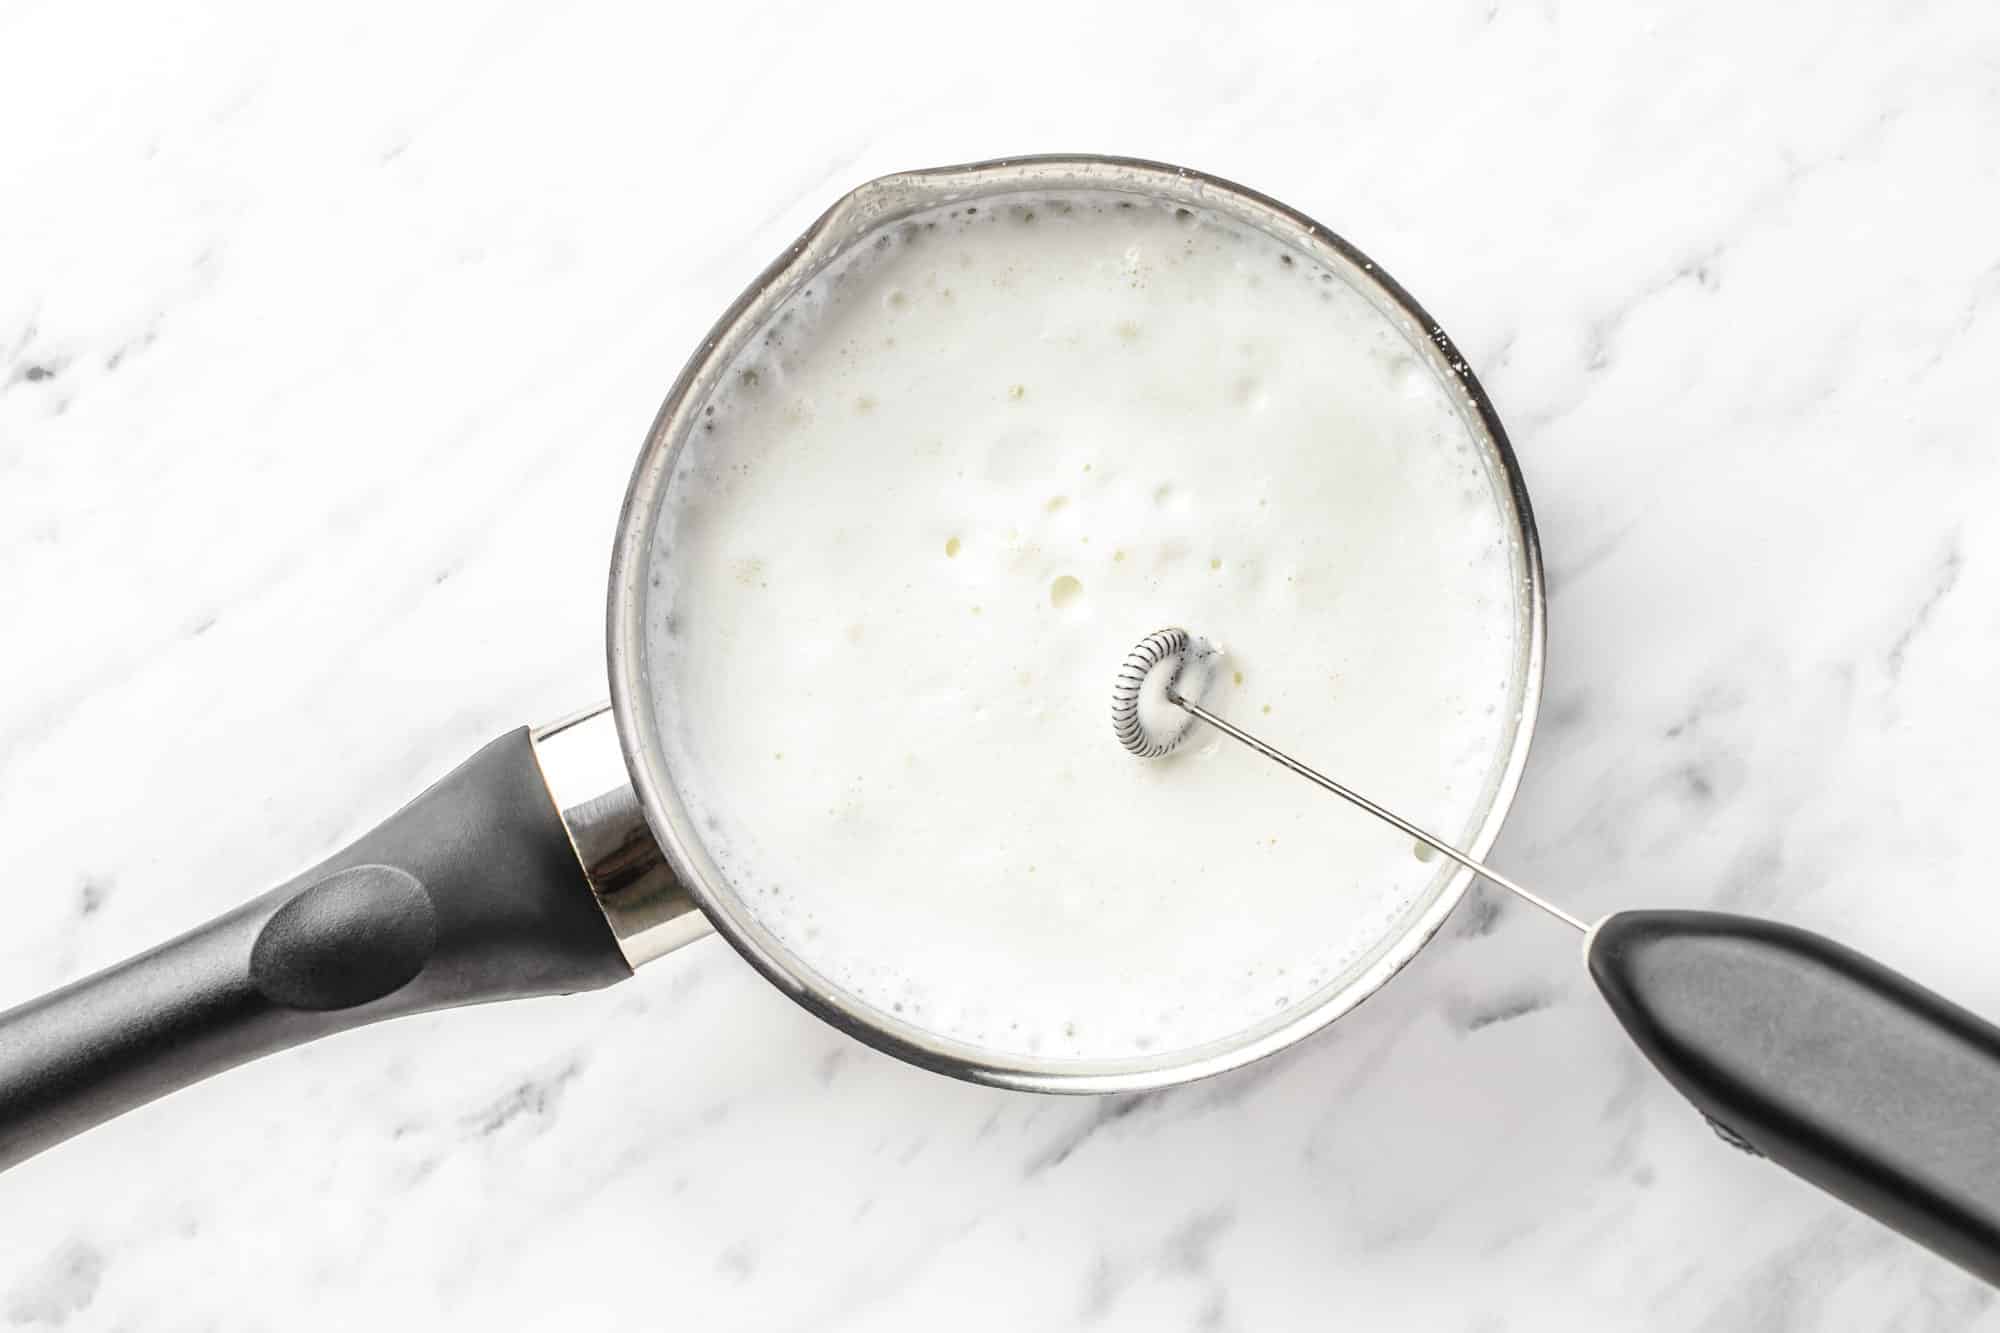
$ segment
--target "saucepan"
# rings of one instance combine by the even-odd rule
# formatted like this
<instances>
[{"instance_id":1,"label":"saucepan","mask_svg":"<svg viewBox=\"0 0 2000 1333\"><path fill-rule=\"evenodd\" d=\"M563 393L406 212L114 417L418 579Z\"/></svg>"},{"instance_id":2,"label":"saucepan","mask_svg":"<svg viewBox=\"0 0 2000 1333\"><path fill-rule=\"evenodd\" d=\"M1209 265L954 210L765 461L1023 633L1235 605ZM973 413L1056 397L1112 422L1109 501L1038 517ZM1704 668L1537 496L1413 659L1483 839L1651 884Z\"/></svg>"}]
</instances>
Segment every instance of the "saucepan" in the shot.
<instances>
[{"instance_id":1,"label":"saucepan","mask_svg":"<svg viewBox=\"0 0 2000 1333\"><path fill-rule=\"evenodd\" d=\"M301 1042L401 1015L476 1003L599 989L714 930L782 991L828 1022L887 1053L943 1074L1023 1092L1104 1094L1156 1088L1218 1074L1297 1043L1381 988L1438 930L1475 876L1448 863L1376 945L1318 991L1249 1030L1204 1046L1103 1061L1004 1054L943 1038L834 986L763 927L710 857L665 756L648 675L647 570L674 460L723 374L786 299L858 244L910 215L963 201L1034 192L1112 192L1202 209L1264 233L1321 264L1386 315L1457 403L1512 527L1518 632L1510 695L1516 721L1483 794L1466 853L1482 857L1497 836L1526 764L1543 673L1545 594L1534 523L1519 466L1491 403L1450 339L1401 286L1335 233L1262 194L1195 171L1130 158L1062 156L1003 160L881 177L840 198L726 310L675 381L642 447L619 521L607 589L609 701L551 724L502 734L350 847L221 917L135 958L0 1015L0 1168L190 1083ZM1606 916L1585 934L1585 962L1618 1016L1653 1061L1735 1145L1762 1154L1988 1279L2000 1282L2000 1142L1988 1122L2000 1099L2000 1030L1877 964L1805 931L1719 914L1633 911Z\"/></svg>"}]
</instances>

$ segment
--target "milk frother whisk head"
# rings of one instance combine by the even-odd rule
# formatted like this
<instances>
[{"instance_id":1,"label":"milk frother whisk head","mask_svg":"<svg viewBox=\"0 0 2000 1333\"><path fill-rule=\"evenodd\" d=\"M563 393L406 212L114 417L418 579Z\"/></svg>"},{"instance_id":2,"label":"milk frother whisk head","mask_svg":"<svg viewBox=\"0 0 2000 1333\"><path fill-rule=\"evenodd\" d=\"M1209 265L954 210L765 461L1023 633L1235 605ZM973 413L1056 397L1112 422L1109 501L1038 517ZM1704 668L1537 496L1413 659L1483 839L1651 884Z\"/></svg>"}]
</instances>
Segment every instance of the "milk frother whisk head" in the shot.
<instances>
[{"instance_id":1,"label":"milk frother whisk head","mask_svg":"<svg viewBox=\"0 0 2000 1333\"><path fill-rule=\"evenodd\" d=\"M1160 630L1143 638L1122 661L1113 686L1113 729L1123 747L1140 758L1161 758L1179 747L1197 722L1194 716L1175 709L1168 699L1175 695L1201 695L1208 680L1192 680L1191 666L1197 670L1216 653L1212 646L1177 627Z\"/></svg>"},{"instance_id":2,"label":"milk frother whisk head","mask_svg":"<svg viewBox=\"0 0 2000 1333\"><path fill-rule=\"evenodd\" d=\"M1354 805L1579 932L1588 931L1587 923L1366 797L1254 737L1203 707L1198 701L1213 678L1219 654L1212 644L1181 627L1169 627L1145 636L1125 657L1114 680L1112 716L1114 732L1126 750L1140 758L1162 758L1178 749L1199 721Z\"/></svg>"}]
</instances>

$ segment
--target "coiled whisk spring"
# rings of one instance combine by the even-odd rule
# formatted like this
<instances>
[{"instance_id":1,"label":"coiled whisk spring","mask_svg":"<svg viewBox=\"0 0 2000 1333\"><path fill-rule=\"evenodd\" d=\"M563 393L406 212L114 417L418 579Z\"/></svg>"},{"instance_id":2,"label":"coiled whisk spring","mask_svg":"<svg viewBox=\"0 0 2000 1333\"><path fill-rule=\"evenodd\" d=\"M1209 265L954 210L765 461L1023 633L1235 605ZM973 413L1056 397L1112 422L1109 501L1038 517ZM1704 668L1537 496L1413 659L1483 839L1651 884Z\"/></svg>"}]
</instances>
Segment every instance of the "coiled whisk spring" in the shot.
<instances>
[{"instance_id":1,"label":"coiled whisk spring","mask_svg":"<svg viewBox=\"0 0 2000 1333\"><path fill-rule=\"evenodd\" d=\"M1138 642L1122 661L1113 685L1112 720L1115 733L1122 746L1139 758L1161 758L1178 746L1190 728L1192 719L1169 736L1152 734L1144 725L1140 715L1140 700L1146 680L1163 663L1179 658L1181 664L1167 684L1170 693L1177 683L1192 641L1186 629L1168 628L1153 632Z\"/></svg>"}]
</instances>

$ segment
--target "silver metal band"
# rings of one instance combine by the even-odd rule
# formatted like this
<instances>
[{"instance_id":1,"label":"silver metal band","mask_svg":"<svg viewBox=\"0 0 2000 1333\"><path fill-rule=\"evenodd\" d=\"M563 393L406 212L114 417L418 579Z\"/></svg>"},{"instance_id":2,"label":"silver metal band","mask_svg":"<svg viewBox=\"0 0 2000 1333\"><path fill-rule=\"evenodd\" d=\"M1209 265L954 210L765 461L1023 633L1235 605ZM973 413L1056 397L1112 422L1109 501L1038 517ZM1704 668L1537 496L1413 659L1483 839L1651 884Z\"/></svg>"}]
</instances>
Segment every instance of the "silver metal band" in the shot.
<instances>
[{"instance_id":1,"label":"silver metal band","mask_svg":"<svg viewBox=\"0 0 2000 1333\"><path fill-rule=\"evenodd\" d=\"M628 963L636 968L711 932L713 928L666 861L645 820L627 771L608 700L530 732L540 768L586 877Z\"/></svg>"}]
</instances>

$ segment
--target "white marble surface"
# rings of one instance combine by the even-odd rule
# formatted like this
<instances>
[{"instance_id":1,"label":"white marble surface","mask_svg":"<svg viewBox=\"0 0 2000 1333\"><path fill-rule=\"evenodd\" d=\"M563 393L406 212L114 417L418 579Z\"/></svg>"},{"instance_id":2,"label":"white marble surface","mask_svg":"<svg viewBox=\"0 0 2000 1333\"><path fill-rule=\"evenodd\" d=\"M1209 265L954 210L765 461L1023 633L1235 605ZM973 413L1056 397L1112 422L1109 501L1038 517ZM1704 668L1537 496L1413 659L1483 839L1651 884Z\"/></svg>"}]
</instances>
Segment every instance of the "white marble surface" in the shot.
<instances>
[{"instance_id":1,"label":"white marble surface","mask_svg":"<svg viewBox=\"0 0 2000 1333\"><path fill-rule=\"evenodd\" d=\"M2000 18L1977 1L1777 12L1779 6L1380 6L723 4L632 12L540 6L104 6L0 5L0 426L0 1003L64 982L190 925L341 844L492 733L601 695L601 594L608 539L631 456L670 377L718 309L821 206L880 170L1066 147L1178 159L1264 188L1333 224L1410 285L1467 349L1511 427L1538 506L1553 588L1548 710L1526 786L1496 859L1583 909L1709 903L1782 915L1852 941L1978 1008L2000 1013L1993 869L1979 854L2000 788L2000 419ZM65 1145L0 1180L0 1322L60 1329L612 1328L809 1329L2000 1329L1992 1292L1769 1168L1726 1151L1629 1048L1577 967L1574 942L1522 910L1477 899L1390 989L1316 1041L1245 1073L1143 1100L1045 1100L975 1089L895 1064L819 1026L711 940L603 993L402 1021L249 1066Z\"/></svg>"}]
</instances>

